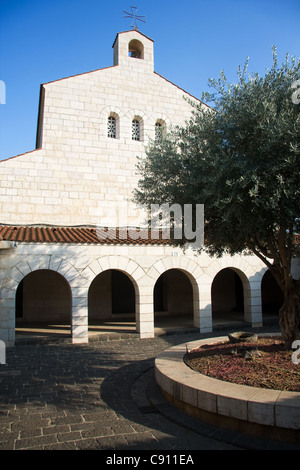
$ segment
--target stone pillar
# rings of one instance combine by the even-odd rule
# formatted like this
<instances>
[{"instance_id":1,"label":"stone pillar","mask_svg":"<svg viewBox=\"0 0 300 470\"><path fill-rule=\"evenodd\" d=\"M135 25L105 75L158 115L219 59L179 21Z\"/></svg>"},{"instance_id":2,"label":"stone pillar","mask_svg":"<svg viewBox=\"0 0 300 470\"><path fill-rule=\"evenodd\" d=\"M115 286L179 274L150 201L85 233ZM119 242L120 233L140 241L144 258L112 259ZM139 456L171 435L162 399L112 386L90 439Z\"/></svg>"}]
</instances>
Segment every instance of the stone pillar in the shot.
<instances>
[{"instance_id":1,"label":"stone pillar","mask_svg":"<svg viewBox=\"0 0 300 470\"><path fill-rule=\"evenodd\" d=\"M261 277L257 274L253 276L254 279L250 281L250 291L249 293L250 297L249 301L250 305L250 312L249 318L245 318L245 320L251 322L253 327L259 327L263 325L262 311L261 294Z\"/></svg>"},{"instance_id":2,"label":"stone pillar","mask_svg":"<svg viewBox=\"0 0 300 470\"><path fill-rule=\"evenodd\" d=\"M207 333L212 332L212 315L211 292L211 279L207 278L208 277L204 275L199 278L198 282L199 294L200 298L199 303L199 327L201 333Z\"/></svg>"},{"instance_id":3,"label":"stone pillar","mask_svg":"<svg viewBox=\"0 0 300 470\"><path fill-rule=\"evenodd\" d=\"M154 338L154 316L153 293L153 286L150 279L145 276L145 278L139 282L139 296L136 303L136 328L141 338Z\"/></svg>"},{"instance_id":4,"label":"stone pillar","mask_svg":"<svg viewBox=\"0 0 300 470\"><path fill-rule=\"evenodd\" d=\"M15 296L18 283L15 279L7 278L4 282L2 287L0 290L0 340L5 342L6 346L15 346Z\"/></svg>"},{"instance_id":5,"label":"stone pillar","mask_svg":"<svg viewBox=\"0 0 300 470\"><path fill-rule=\"evenodd\" d=\"M153 338L154 336L154 320L153 303L152 305L146 304L141 304L140 307L140 311L138 315L137 314L136 325L137 332L138 332L141 339L144 338Z\"/></svg>"},{"instance_id":6,"label":"stone pillar","mask_svg":"<svg viewBox=\"0 0 300 470\"><path fill-rule=\"evenodd\" d=\"M71 325L72 343L88 343L88 288L72 287L72 310Z\"/></svg>"},{"instance_id":7,"label":"stone pillar","mask_svg":"<svg viewBox=\"0 0 300 470\"><path fill-rule=\"evenodd\" d=\"M14 303L15 303L14 299L7 299L4 301L0 298L0 340L4 341L7 346L15 346L15 310Z\"/></svg>"},{"instance_id":8,"label":"stone pillar","mask_svg":"<svg viewBox=\"0 0 300 470\"><path fill-rule=\"evenodd\" d=\"M212 332L212 312L211 303L208 304L206 301L200 301L200 309L199 314L200 312L200 319L199 317L200 323L200 332L203 333L207 333Z\"/></svg>"}]
</instances>

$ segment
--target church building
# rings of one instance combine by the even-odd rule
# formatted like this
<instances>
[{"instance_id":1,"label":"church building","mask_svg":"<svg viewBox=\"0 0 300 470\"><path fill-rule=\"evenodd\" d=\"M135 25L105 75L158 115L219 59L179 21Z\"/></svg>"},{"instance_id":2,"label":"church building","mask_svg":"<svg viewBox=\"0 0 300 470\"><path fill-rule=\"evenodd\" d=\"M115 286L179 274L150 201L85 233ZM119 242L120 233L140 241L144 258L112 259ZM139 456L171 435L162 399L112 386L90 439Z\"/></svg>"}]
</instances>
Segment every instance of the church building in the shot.
<instances>
[{"instance_id":1,"label":"church building","mask_svg":"<svg viewBox=\"0 0 300 470\"><path fill-rule=\"evenodd\" d=\"M145 156L145 147L150 139L159 139L171 126L182 125L190 118L192 110L191 100L200 103L197 99L154 71L154 41L136 29L118 33L113 43L113 66L61 79L41 85L38 119L36 150L0 161L0 339L11 345L15 343L17 324L69 324L72 343L88 343L91 325L111 320L120 321L130 317L140 338L154 337L156 320L160 318L172 319L189 317L199 332L212 332L215 315L238 314L241 321L254 326L262 326L264 308L276 309L276 294L266 266L255 256L225 256L219 259L192 250L185 252L162 239L146 239L122 234L120 229L125 212L128 226L134 227L140 224L140 212L131 200L138 183L137 161ZM110 227L108 231L101 234L97 227Z\"/></svg>"}]
</instances>

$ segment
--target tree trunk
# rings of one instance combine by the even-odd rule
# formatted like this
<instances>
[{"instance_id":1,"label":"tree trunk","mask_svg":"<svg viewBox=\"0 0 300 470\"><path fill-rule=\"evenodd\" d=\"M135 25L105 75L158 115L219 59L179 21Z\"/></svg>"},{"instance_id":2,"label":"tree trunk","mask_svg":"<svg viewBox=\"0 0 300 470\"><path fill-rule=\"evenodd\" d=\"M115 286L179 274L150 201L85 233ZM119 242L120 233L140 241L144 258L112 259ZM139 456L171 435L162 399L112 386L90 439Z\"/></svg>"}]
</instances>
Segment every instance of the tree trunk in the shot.
<instances>
[{"instance_id":1,"label":"tree trunk","mask_svg":"<svg viewBox=\"0 0 300 470\"><path fill-rule=\"evenodd\" d=\"M285 286L284 295L284 302L279 312L279 324L281 331L283 340L286 348L291 348L293 341L300 339L300 296L299 281L292 280L292 282L287 286Z\"/></svg>"}]
</instances>

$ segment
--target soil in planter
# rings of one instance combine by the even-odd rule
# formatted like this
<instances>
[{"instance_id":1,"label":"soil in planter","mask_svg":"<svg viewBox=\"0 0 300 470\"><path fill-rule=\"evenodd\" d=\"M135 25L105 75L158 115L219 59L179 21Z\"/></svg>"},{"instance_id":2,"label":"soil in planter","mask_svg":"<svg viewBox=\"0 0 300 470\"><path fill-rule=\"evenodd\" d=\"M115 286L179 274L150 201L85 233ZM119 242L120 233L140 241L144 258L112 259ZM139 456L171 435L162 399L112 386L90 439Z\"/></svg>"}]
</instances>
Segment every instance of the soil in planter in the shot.
<instances>
[{"instance_id":1,"label":"soil in planter","mask_svg":"<svg viewBox=\"0 0 300 470\"><path fill-rule=\"evenodd\" d=\"M293 351L284 349L284 344L279 340L263 338L254 343L242 342L235 344L229 342L217 343L209 345L204 345L187 353L184 358L185 363L192 369L198 372L217 379L239 384L277 390L292 391L300 392L300 364L294 364L292 361L292 355ZM254 354L251 358L244 358L245 350L252 350L259 352Z\"/></svg>"}]
</instances>

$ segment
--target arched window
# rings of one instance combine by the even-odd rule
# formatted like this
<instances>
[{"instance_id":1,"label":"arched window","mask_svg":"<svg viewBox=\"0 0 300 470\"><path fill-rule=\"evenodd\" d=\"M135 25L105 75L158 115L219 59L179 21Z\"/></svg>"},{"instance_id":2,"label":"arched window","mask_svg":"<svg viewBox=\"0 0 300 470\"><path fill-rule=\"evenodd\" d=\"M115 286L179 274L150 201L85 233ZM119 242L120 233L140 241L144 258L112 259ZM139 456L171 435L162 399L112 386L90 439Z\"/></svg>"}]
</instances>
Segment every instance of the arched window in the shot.
<instances>
[{"instance_id":1,"label":"arched window","mask_svg":"<svg viewBox=\"0 0 300 470\"><path fill-rule=\"evenodd\" d=\"M155 140L159 142L162 140L162 124L158 122L155 125Z\"/></svg>"},{"instance_id":2,"label":"arched window","mask_svg":"<svg viewBox=\"0 0 300 470\"><path fill-rule=\"evenodd\" d=\"M165 123L162 121L157 121L155 124L155 139L157 142L161 142L165 129Z\"/></svg>"},{"instance_id":3,"label":"arched window","mask_svg":"<svg viewBox=\"0 0 300 470\"><path fill-rule=\"evenodd\" d=\"M108 117L107 126L107 136L111 138L115 138L117 137L116 126L116 119L114 116L110 116Z\"/></svg>"},{"instance_id":4,"label":"arched window","mask_svg":"<svg viewBox=\"0 0 300 470\"><path fill-rule=\"evenodd\" d=\"M139 141L140 141L140 124L139 120L135 119L132 122L132 140Z\"/></svg>"}]
</instances>

